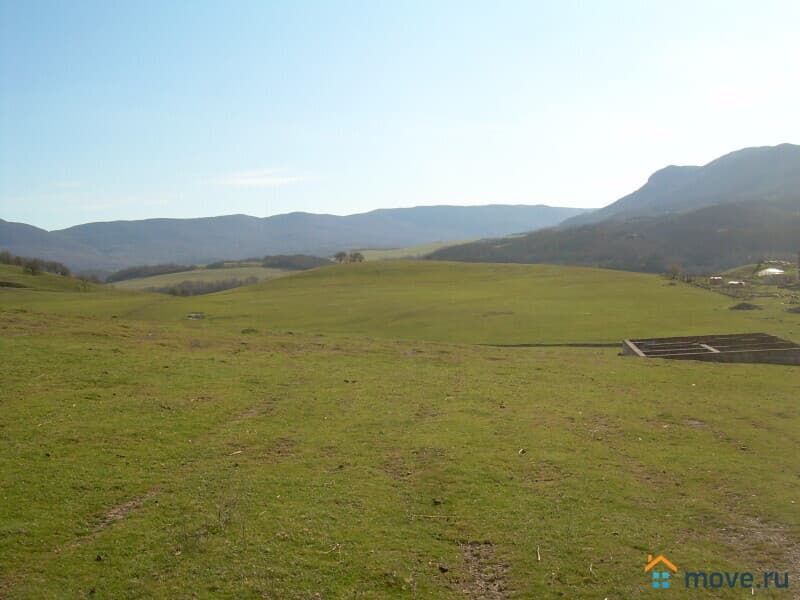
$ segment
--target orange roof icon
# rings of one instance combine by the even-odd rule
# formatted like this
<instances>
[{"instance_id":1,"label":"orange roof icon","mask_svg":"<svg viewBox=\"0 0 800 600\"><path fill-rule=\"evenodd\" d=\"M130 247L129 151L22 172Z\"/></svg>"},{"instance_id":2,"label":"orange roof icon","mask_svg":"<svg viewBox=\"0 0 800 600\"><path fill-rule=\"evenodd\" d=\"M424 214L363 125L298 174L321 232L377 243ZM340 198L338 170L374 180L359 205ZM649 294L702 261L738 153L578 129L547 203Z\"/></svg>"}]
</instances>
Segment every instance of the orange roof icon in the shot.
<instances>
[{"instance_id":1,"label":"orange roof icon","mask_svg":"<svg viewBox=\"0 0 800 600\"><path fill-rule=\"evenodd\" d=\"M653 558L653 556L648 554L647 559L648 562L644 568L644 571L647 572L654 568L654 567L660 563L662 563L668 568L674 572L678 572L678 568L670 561L662 555Z\"/></svg>"}]
</instances>

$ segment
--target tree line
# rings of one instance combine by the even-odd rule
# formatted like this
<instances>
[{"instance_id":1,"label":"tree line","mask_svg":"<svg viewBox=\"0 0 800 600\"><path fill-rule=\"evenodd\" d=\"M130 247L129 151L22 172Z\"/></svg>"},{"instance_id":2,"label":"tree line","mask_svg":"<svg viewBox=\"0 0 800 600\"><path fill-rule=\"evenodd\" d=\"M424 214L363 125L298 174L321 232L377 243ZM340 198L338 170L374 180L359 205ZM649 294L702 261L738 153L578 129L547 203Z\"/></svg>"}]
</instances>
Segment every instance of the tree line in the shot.
<instances>
[{"instance_id":1,"label":"tree line","mask_svg":"<svg viewBox=\"0 0 800 600\"><path fill-rule=\"evenodd\" d=\"M134 266L116 271L107 277L106 281L110 283L151 276L189 271L195 270L198 267L167 263L169 264L145 265Z\"/></svg>"},{"instance_id":2,"label":"tree line","mask_svg":"<svg viewBox=\"0 0 800 600\"><path fill-rule=\"evenodd\" d=\"M14 265L22 267L25 272L34 275L45 272L63 276L71 276L71 272L69 268L60 262L54 261L49 261L37 258L24 257L16 255L3 249L0 253L0 264Z\"/></svg>"},{"instance_id":3,"label":"tree line","mask_svg":"<svg viewBox=\"0 0 800 600\"><path fill-rule=\"evenodd\" d=\"M152 287L146 288L146 291L173 295L176 296L191 296L212 293L256 283L259 280L255 277L249 277L244 279L231 279L212 281L192 281L188 280L162 287Z\"/></svg>"},{"instance_id":4,"label":"tree line","mask_svg":"<svg viewBox=\"0 0 800 600\"><path fill-rule=\"evenodd\" d=\"M337 263L359 263L364 261L364 257L362 253L358 252L352 252L348 253L343 251L340 251L334 255L334 258Z\"/></svg>"}]
</instances>

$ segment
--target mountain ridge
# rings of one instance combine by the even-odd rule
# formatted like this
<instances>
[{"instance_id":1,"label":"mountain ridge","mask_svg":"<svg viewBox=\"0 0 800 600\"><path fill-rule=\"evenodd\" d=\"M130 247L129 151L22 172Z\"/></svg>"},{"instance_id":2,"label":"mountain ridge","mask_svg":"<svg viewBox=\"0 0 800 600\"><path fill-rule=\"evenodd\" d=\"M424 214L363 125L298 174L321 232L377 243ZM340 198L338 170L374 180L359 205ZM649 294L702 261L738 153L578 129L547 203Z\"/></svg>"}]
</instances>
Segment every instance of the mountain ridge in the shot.
<instances>
[{"instance_id":1,"label":"mountain ridge","mask_svg":"<svg viewBox=\"0 0 800 600\"><path fill-rule=\"evenodd\" d=\"M597 223L566 228L550 228L519 237L480 241L441 249L429 255L430 259L475 262L544 263L609 268L648 272L665 272L670 265L675 264L690 272L710 273L769 258L795 261L800 247L800 195L791 200L756 201L711 205L691 211L651 217L639 217L627 219L610 219Z\"/></svg>"},{"instance_id":2,"label":"mountain ridge","mask_svg":"<svg viewBox=\"0 0 800 600\"><path fill-rule=\"evenodd\" d=\"M675 263L695 272L713 271L767 258L795 259L800 245L800 145L783 144L776 146L747 148L726 154L701 167L670 165L651 174L645 185L604 208L568 219L558 226L509 239L484 240L442 249L430 254L432 259L473 261L530 263L543 262L658 272Z\"/></svg>"},{"instance_id":3,"label":"mountain ridge","mask_svg":"<svg viewBox=\"0 0 800 600\"><path fill-rule=\"evenodd\" d=\"M639 189L598 210L566 220L560 226L567 227L595 223L608 219L663 215L672 212L679 212L722 203L754 200L789 199L800 187L800 146L785 143L775 146L764 146L744 148L721 156L702 166L683 166L671 165L655 171Z\"/></svg>"},{"instance_id":4,"label":"mountain ridge","mask_svg":"<svg viewBox=\"0 0 800 600\"><path fill-rule=\"evenodd\" d=\"M16 254L59 260L78 270L113 270L139 264L169 263L196 264L274 254L312 254L326 256L340 250L401 247L438 241L501 236L552 226L587 209L535 205L512 205L494 204L479 206L440 205L376 210L344 216L297 211L268 217L256 217L240 214L193 218L158 218L87 223L49 232L34 226L0 220L0 246Z\"/></svg>"}]
</instances>

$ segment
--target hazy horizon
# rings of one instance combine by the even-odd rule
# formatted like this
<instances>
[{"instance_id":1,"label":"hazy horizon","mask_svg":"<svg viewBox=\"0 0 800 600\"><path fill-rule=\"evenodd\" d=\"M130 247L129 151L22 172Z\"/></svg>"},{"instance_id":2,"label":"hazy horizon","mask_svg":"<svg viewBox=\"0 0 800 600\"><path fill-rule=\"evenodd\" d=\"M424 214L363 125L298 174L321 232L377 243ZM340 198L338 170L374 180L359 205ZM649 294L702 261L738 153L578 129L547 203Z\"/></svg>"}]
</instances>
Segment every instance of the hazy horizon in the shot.
<instances>
[{"instance_id":1,"label":"hazy horizon","mask_svg":"<svg viewBox=\"0 0 800 600\"><path fill-rule=\"evenodd\" d=\"M790 74L798 70L794 25L800 15L800 5L790 2L676 2L654 6L622 1L589 7L577 2L555 4L511 2L495 8L454 2L339 6L310 2L289 5L239 2L232 11L211 3L142 3L110 6L100 2L52 3L0 3L0 218L54 230L86 222L247 214L259 217L296 212L351 215L377 209L433 205L537 204L589 208L602 207L642 186L651 173L670 164L701 165L733 150L800 140L800 122L795 117L800 85Z\"/></svg>"},{"instance_id":2,"label":"hazy horizon","mask_svg":"<svg viewBox=\"0 0 800 600\"><path fill-rule=\"evenodd\" d=\"M402 207L380 207L359 212L338 214L334 212L324 212L312 213L308 211L291 211L262 216L243 213L229 213L180 217L164 217L160 216L146 217L139 219L113 219L94 221L88 221L51 229L40 227L34 223L27 223L0 218L2 220L30 225L50 232L64 230L84 224L93 223L124 222L167 219L174 220L207 219L236 216L242 216L256 218L266 218L296 214L312 214L322 216L340 216L344 217L370 213L383 210L446 207L470 207L513 206L539 206L555 208L561 208L543 204L507 204L494 203L490 204L457 205L451 204L431 204Z\"/></svg>"}]
</instances>

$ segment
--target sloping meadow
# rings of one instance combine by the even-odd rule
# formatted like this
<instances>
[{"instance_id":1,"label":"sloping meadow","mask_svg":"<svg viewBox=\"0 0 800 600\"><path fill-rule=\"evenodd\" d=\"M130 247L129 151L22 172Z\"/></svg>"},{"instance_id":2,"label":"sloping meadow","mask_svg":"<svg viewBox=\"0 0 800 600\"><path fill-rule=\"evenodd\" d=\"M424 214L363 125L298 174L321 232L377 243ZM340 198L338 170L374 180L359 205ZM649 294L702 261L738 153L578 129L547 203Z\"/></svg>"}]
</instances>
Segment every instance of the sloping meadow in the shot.
<instances>
[{"instance_id":1,"label":"sloping meadow","mask_svg":"<svg viewBox=\"0 0 800 600\"><path fill-rule=\"evenodd\" d=\"M287 306L278 305L279 286L311 277L311 273L206 298L204 302L105 291L45 292L26 307L18 302L26 290L0 290L0 352L6 359L0 398L0 478L0 598L104 597L371 598L631 598L652 595L643 568L647 553L665 554L682 569L798 572L798 379L792 367L687 363L619 357L617 348L504 348L462 343L470 335L501 343L557 341L555 324L541 322L513 335L502 328L470 334L469 321L436 325L423 314L399 341L371 310L386 306L401 286L381 284L379 270L353 313L334 321L336 303L359 298L352 288L356 269L341 270L341 287L324 278L316 283L318 312L308 314L300 293L284 287ZM488 272L448 284L439 271L418 276L416 293L421 303L444 297L447 284L455 321L469 311ZM728 312L716 295L687 288L681 298L702 298L691 308L704 319L743 319L755 329L767 319ZM522 311L524 305L504 289L483 311ZM584 334L597 341L617 335L621 322L610 317ZM562 341L575 339L581 328L564 321ZM567 280L583 307L589 292ZM190 305L206 313L206 319L186 320ZM604 296L594 311L614 315ZM662 333L670 325L654 318L648 326ZM653 277L643 284L678 293ZM761 597L786 597L786 592L761 591Z\"/></svg>"}]
</instances>

